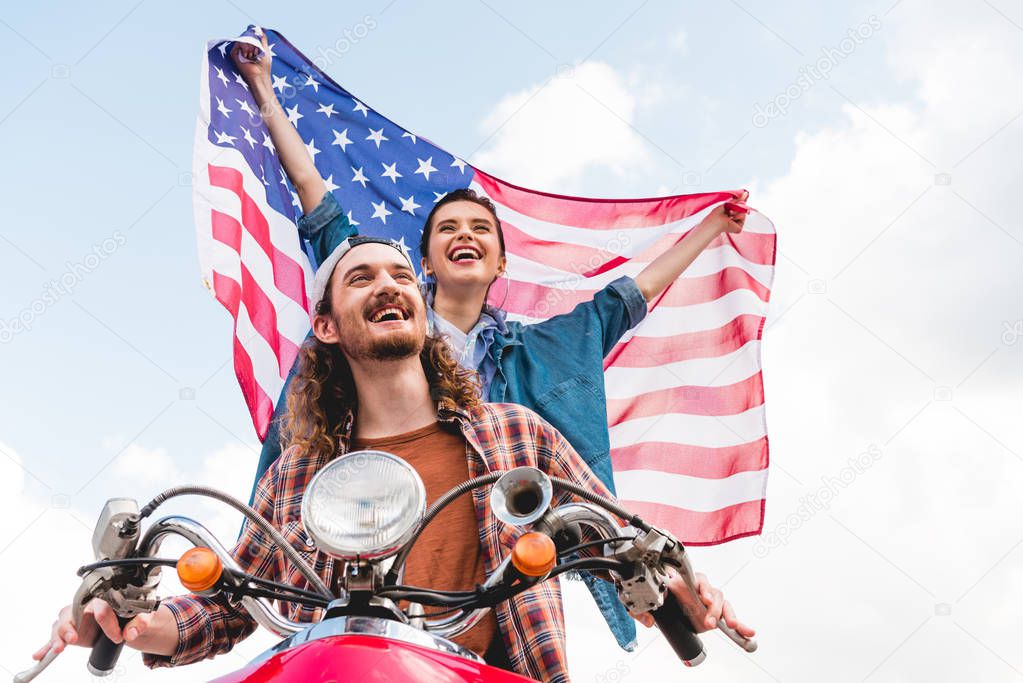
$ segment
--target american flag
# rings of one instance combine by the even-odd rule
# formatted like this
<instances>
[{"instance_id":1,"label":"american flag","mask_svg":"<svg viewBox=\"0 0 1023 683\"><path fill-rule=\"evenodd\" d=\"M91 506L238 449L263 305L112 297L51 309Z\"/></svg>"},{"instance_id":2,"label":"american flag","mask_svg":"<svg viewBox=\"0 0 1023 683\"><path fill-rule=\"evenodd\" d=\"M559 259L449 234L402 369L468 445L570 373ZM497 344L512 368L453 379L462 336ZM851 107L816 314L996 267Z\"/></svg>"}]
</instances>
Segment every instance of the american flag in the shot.
<instances>
[{"instance_id":1,"label":"american flag","mask_svg":"<svg viewBox=\"0 0 1023 683\"><path fill-rule=\"evenodd\" d=\"M689 544L712 544L761 532L769 461L760 348L774 268L776 238L772 222L754 211L740 234L722 234L655 303L644 321L621 340L604 362L615 486L623 503L652 523L668 528ZM470 187L490 197L498 207L508 250L507 286L492 287L493 303L506 309L510 319L532 324L569 310L621 275L636 276L647 263L675 243L717 205L734 198L727 192L622 200L569 197L525 189L497 179L387 119L340 86L276 32L268 31L275 91L327 185L360 231L402 241L418 264L417 246L425 217L437 199L453 189ZM234 317L234 368L259 437L264 438L285 380L310 325L308 296L313 267L296 230L299 200L286 177L248 89L230 60L230 41L210 41L204 57L194 159L194 207L204 282Z\"/></svg>"}]
</instances>

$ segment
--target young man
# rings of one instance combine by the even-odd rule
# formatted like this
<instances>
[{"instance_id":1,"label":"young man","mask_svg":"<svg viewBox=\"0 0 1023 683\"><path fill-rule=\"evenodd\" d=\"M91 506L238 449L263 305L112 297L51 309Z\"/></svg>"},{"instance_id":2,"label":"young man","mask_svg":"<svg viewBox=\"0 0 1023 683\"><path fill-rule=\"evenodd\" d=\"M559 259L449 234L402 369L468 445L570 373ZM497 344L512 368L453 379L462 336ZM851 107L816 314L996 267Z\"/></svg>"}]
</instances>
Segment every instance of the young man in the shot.
<instances>
[{"instance_id":1,"label":"young man","mask_svg":"<svg viewBox=\"0 0 1023 683\"><path fill-rule=\"evenodd\" d=\"M314 474L330 460L353 449L372 447L391 451L406 459L422 475L430 503L453 484L488 471L531 465L605 495L610 495L560 433L530 410L517 405L480 403L471 375L457 364L444 341L427 335L426 310L411 263L397 245L372 238L355 238L334 251L317 274L314 296L317 301L312 338L303 346L299 370L291 386L284 428L292 444L260 480L254 507L300 549L328 586L339 568L332 558L306 547L300 516L302 493ZM225 652L255 629L254 621L222 599L184 596L163 601L156 612L134 618L122 631L108 605L98 600L90 604L78 631L70 621L70 607L63 609L52 630L51 641L34 655L39 660L51 646L61 649L67 644L91 645L98 630L143 652L148 666L182 665ZM460 638L460 643L517 672L543 681L568 681L560 592L556 581L546 582L505 603ZM445 510L446 521L428 527L407 564L406 579L409 583L452 589L470 589L495 570L513 533L496 520L484 501L462 497L463 504ZM233 552L242 570L304 587L306 582L249 523ZM695 604L679 580L669 585L693 613L704 613L701 630L712 628L720 617L747 637L754 632L736 620L722 593L697 575L702 605ZM290 618L310 622L316 616L313 610L293 608Z\"/></svg>"}]
</instances>

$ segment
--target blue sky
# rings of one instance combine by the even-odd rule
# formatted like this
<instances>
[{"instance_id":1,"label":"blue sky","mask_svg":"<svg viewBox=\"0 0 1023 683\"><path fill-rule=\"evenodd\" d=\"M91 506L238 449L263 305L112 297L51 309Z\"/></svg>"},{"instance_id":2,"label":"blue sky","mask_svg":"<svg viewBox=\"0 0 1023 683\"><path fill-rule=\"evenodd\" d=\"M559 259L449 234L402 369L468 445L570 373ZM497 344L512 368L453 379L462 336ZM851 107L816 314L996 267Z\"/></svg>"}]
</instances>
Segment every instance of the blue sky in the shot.
<instances>
[{"instance_id":1,"label":"blue sky","mask_svg":"<svg viewBox=\"0 0 1023 683\"><path fill-rule=\"evenodd\" d=\"M186 462L198 445L236 437L251 443L251 431L228 364L228 318L207 295L198 279L188 182L201 46L206 38L234 35L252 21L275 27L310 56L335 45L369 16L376 26L326 69L333 77L379 110L457 154L472 158L492 134L479 125L502 95L533 86L588 57L680 89L676 100L637 111L633 126L649 141L650 164L627 177L608 178L595 169L583 193L608 196L645 196L672 190L731 187L783 173L792 155L791 138L805 119L820 124L835 116L835 93L816 92L796 103L793 115L760 131L749 125L753 102L767 100L816 56L817 43L838 42L853 19L887 7L850 7L836 16L809 3L796 7L750 6L758 20L732 5L680 7L672 3L595 3L585 12L540 2L501 7L481 3L420 5L399 0L395 3L310 5L302 14L274 3L237 2L168 6L157 3L23 4L5 10L0 32L15 69L7 72L0 137L11 161L0 170L3 219L2 320L12 320L54 280L117 230L126 243L35 320L2 351L5 377L22 391L4 416L4 438L17 449L30 449L54 490L72 494L91 465L103 456L102 440L116 433L129 438L149 424L143 440L165 445ZM885 88L881 81L850 86L851 96L873 95ZM197 388L195 402L178 402L179 388ZM871 54L853 54L857 68L870 68ZM782 40L759 22L788 27Z\"/></svg>"},{"instance_id":2,"label":"blue sky","mask_svg":"<svg viewBox=\"0 0 1023 683\"><path fill-rule=\"evenodd\" d=\"M707 667L734 680L877 680L1017 680L1023 657L1012 638L1019 617L1005 606L1023 599L1018 492L1023 483L1023 431L1020 426L1023 337L1023 232L1015 205L1023 140L1023 94L1006 79L1023 68L1023 11L1007 2L962 0L840 3L492 2L277 4L239 0L172 4L144 2L21 3L0 9L0 34L7 66L0 97L0 357L5 402L0 418L0 491L6 501L0 553L46 553L54 582L82 561L88 529L102 500L111 495L147 496L175 480L197 478L247 492L257 443L230 365L230 318L200 284L189 182L201 52L207 39L234 36L252 22L278 29L311 58L363 24L375 26L325 69L338 82L396 122L506 180L554 192L631 197L745 186L778 227L780 255L763 351L772 461L765 536L693 554L763 634L755 665L714 639ZM616 671L623 681L663 672L667 649L648 633L637 656L617 653L569 586L570 655L579 681ZM803 501L874 444L883 456L827 509L789 529ZM830 77L799 86L800 70L873 21L868 37L833 61ZM13 670L27 662L28 635L18 635L0 656L0 665ZM792 89L786 112L758 127L752 115ZM557 125L560 143L524 158L530 138ZM46 300L46 284L70 273L74 291ZM582 81L602 102L579 100L565 79ZM49 606L29 624L42 635L51 620ZM952 539L959 551L939 564L933 558ZM4 334L19 315L32 329ZM784 528L791 538L760 552ZM963 653L953 662L933 655L942 650ZM47 533L59 535L68 545L50 548ZM238 528L232 518L217 519L220 530Z\"/></svg>"}]
</instances>

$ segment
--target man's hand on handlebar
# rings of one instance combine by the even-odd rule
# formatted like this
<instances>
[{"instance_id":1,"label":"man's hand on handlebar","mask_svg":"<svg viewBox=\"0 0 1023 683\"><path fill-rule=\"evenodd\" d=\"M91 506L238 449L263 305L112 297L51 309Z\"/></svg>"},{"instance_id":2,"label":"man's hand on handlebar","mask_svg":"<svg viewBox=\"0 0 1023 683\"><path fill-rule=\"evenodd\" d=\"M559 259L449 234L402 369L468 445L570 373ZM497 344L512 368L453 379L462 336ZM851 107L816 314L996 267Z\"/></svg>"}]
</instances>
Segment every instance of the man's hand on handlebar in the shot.
<instances>
[{"instance_id":1,"label":"man's hand on handlebar","mask_svg":"<svg viewBox=\"0 0 1023 683\"><path fill-rule=\"evenodd\" d=\"M31 656L36 660L41 660L52 647L59 653L68 645L93 646L101 629L115 644L124 641L132 648L155 654L172 655L177 647L177 631L174 618L169 609L162 606L153 612L136 616L121 629L114 611L105 601L95 598L85 606L81 623L77 629L72 621L72 609L70 605L62 609L53 625L50 640Z\"/></svg>"},{"instance_id":2,"label":"man's hand on handlebar","mask_svg":"<svg viewBox=\"0 0 1023 683\"><path fill-rule=\"evenodd\" d=\"M668 568L668 588L677 599L698 633L716 628L720 619L724 619L725 623L746 638L752 638L755 634L755 630L739 621L736 617L730 603L724 599L722 591L711 584L705 575L699 572L695 573L696 585L700 601L696 600L680 575L673 568ZM638 621L650 629L654 624L654 618L650 612L631 615Z\"/></svg>"}]
</instances>

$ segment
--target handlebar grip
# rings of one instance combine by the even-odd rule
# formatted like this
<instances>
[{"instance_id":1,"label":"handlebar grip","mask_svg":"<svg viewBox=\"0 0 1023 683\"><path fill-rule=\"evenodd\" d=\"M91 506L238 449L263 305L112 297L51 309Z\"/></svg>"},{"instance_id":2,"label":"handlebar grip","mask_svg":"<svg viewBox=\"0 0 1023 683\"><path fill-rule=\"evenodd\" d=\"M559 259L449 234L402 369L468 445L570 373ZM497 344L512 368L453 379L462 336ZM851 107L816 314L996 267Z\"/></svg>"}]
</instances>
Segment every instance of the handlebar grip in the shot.
<instances>
[{"instance_id":1,"label":"handlebar grip","mask_svg":"<svg viewBox=\"0 0 1023 683\"><path fill-rule=\"evenodd\" d=\"M704 661L706 657L702 642L695 632L691 623L674 594L670 590L665 593L664 601L661 607L652 612L656 624L674 651L687 667L696 666Z\"/></svg>"},{"instance_id":2,"label":"handlebar grip","mask_svg":"<svg viewBox=\"0 0 1023 683\"><path fill-rule=\"evenodd\" d=\"M115 643L101 630L97 639L93 646L87 666L88 671L93 675L99 677L104 677L112 673L115 668L124 646L124 639L119 643ZM131 620L118 615L118 622L121 629Z\"/></svg>"}]
</instances>

